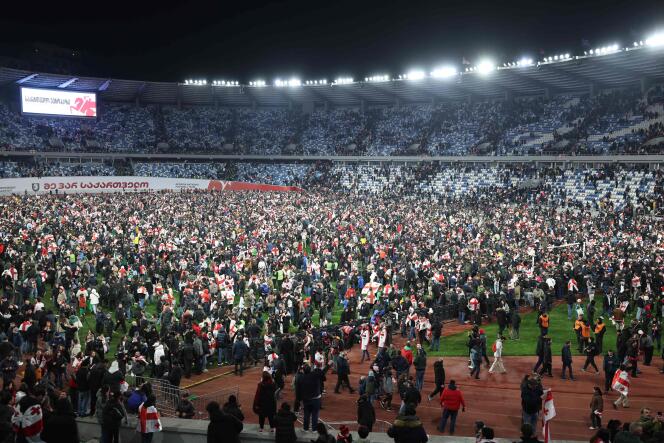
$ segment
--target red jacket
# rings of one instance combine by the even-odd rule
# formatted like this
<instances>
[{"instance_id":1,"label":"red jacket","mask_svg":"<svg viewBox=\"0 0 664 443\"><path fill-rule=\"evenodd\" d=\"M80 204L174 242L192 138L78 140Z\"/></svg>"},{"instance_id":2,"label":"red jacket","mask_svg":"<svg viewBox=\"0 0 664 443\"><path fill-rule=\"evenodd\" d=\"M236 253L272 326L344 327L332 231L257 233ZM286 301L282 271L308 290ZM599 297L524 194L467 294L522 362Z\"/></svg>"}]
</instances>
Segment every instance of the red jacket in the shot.
<instances>
[{"instance_id":1,"label":"red jacket","mask_svg":"<svg viewBox=\"0 0 664 443\"><path fill-rule=\"evenodd\" d=\"M453 390L445 387L440 397L440 402L441 406L451 411L458 411L462 405L465 409L465 403L462 392L457 389Z\"/></svg>"},{"instance_id":2,"label":"red jacket","mask_svg":"<svg viewBox=\"0 0 664 443\"><path fill-rule=\"evenodd\" d=\"M406 350L405 348L401 350L401 355L408 361L409 365L412 365L413 363L413 354L412 350Z\"/></svg>"}]
</instances>

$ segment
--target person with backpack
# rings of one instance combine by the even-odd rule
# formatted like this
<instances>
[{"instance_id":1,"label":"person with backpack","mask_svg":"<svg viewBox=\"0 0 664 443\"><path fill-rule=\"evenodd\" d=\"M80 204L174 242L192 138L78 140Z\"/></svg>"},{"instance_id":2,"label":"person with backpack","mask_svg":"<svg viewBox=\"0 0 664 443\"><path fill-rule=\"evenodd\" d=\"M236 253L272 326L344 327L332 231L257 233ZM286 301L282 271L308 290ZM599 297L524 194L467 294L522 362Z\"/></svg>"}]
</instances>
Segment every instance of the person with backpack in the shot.
<instances>
[{"instance_id":1,"label":"person with backpack","mask_svg":"<svg viewBox=\"0 0 664 443\"><path fill-rule=\"evenodd\" d=\"M364 382L364 392L367 396L370 403L372 404L375 399L377 390L378 388L378 384L376 378L375 373L372 368L369 372Z\"/></svg>"},{"instance_id":2,"label":"person with backpack","mask_svg":"<svg viewBox=\"0 0 664 443\"><path fill-rule=\"evenodd\" d=\"M489 370L489 373L499 372L500 373L506 373L506 370L504 366L502 356L503 344L504 336L499 336L492 346L494 356L494 360Z\"/></svg>"},{"instance_id":3,"label":"person with backpack","mask_svg":"<svg viewBox=\"0 0 664 443\"><path fill-rule=\"evenodd\" d=\"M416 374L416 386L419 392L423 387L425 372L426 371L427 359L426 353L424 349L420 343L418 343L416 349L416 354L413 360L413 364L415 368Z\"/></svg>"}]
</instances>

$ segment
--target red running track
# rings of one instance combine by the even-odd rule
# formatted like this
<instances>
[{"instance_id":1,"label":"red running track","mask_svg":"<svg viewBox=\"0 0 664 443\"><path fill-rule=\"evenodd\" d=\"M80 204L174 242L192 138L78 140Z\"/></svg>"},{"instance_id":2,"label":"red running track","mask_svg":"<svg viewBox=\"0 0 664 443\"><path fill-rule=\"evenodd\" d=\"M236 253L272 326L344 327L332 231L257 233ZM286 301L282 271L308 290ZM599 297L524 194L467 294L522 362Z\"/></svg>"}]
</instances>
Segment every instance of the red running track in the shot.
<instances>
[{"instance_id":1,"label":"red running track","mask_svg":"<svg viewBox=\"0 0 664 443\"><path fill-rule=\"evenodd\" d=\"M449 357L444 359L447 382L454 378L464 395L467 407L465 413L460 412L457 422L456 436L474 436L474 422L479 420L494 428L498 438L518 438L521 423L520 384L524 375L531 372L536 357L504 357L507 374L489 374L483 366L479 381L470 378L466 357ZM604 387L603 373L580 372L584 358L575 356L573 367L577 381L561 380L559 358L554 357L554 378L543 378L544 387L552 389L557 415L550 427L553 439L582 440L587 441L594 432L588 429L590 425L589 405L594 386ZM631 422L638 418L640 408L648 406L653 411L664 411L664 375L659 373L660 366L643 367L641 376L633 381L629 396L631 403L628 409L614 410L611 403L618 395L612 392L604 396L604 425L612 418ZM257 423L257 417L252 411L251 405L262 368L251 368L245 371L243 377L222 374L228 372L228 367L223 367L183 381L182 385L201 383L188 389L193 393L199 395L235 385L239 386L240 398L247 423ZM333 394L336 375L329 373L320 418L329 422L355 421L357 393L352 395L345 390L340 394ZM422 395L423 401L416 410L429 434L440 435L436 428L441 412L440 404L435 399L428 403L426 396L434 387L432 367L436 357L429 357ZM368 373L369 365L366 361L360 366L361 353L357 345L350 352L351 382L355 388L359 382L359 377ZM395 418L399 400L395 393L393 412L384 411L376 402L377 419L392 422ZM282 401L293 402L294 396L289 377ZM445 326L446 335L458 332L464 326L450 327ZM395 335L395 345L403 342ZM374 356L375 348L370 350Z\"/></svg>"}]
</instances>

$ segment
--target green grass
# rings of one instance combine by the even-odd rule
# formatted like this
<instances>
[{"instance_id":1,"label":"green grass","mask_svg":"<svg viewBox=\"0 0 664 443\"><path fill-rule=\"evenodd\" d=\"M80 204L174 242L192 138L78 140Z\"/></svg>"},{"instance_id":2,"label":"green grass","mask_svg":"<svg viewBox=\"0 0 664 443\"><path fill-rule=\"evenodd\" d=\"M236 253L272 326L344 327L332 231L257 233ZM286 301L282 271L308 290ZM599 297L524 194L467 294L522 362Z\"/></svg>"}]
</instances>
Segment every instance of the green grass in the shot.
<instances>
[{"instance_id":1,"label":"green grass","mask_svg":"<svg viewBox=\"0 0 664 443\"><path fill-rule=\"evenodd\" d=\"M535 355L537 339L541 333L536 323L538 313L530 312L521 315L522 319L520 330L520 340L510 340L507 328L503 334L509 339L504 342L503 356L530 356ZM576 335L573 329L574 320L567 320L567 305L563 303L554 308L550 313L550 325L548 334L552 340L552 352L554 356L559 355L562 347L566 340L571 340L573 354L578 355L576 344ZM466 345L467 331L450 336L441 338L440 351L428 353L432 356L468 356L468 349ZM604 318L607 330L604 337L603 350L615 348L615 328L608 319ZM487 350L491 354L491 347L498 334L498 326L496 322L482 326L487 337ZM596 305L602 307L603 296L595 296ZM598 318L598 313L594 319Z\"/></svg>"},{"instance_id":2,"label":"green grass","mask_svg":"<svg viewBox=\"0 0 664 443\"><path fill-rule=\"evenodd\" d=\"M95 315L88 310L84 318L79 317L83 326L78 331L78 336L82 349L85 349L85 341L90 328L96 336L95 327ZM114 359L118 343L125 333L121 331L115 331L109 344L109 350L106 355L109 360ZM58 310L55 306L53 294L53 289L50 285L46 285L45 293L43 301L46 309L51 309L57 314ZM158 317L156 302L153 298L153 301L145 304L145 312L150 316ZM178 292L174 291L176 302L179 306L180 297ZM135 309L132 309L132 318L135 318L135 314L137 313L138 305L135 305ZM108 312L108 310L98 305L98 310L104 312ZM110 312L114 322L115 320L115 312L114 309ZM126 321L127 331L131 325L131 320ZM98 285L101 281L101 276L97 276Z\"/></svg>"}]
</instances>

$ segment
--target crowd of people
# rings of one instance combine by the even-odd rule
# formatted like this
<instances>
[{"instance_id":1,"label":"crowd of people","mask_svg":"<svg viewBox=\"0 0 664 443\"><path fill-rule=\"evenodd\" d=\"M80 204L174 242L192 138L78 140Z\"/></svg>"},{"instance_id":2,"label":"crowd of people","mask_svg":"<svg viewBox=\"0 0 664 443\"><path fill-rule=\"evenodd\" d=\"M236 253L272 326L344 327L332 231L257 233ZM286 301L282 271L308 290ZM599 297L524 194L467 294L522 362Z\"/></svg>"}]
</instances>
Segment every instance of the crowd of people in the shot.
<instances>
[{"instance_id":1,"label":"crowd of people","mask_svg":"<svg viewBox=\"0 0 664 443\"><path fill-rule=\"evenodd\" d=\"M293 441L294 411L302 410L304 431L320 430L318 415L326 396L326 374L336 373L335 391L358 391L358 419L363 434L372 432L376 405L398 414L388 433L398 442L426 442L426 432L417 414L428 359L434 359L435 388L428 398L438 397L443 410L439 431L454 431L457 412L465 407L464 397L453 380L446 380L443 362L432 355L440 348L442 321L451 318L476 324L468 336L469 373L476 378L493 351L493 373L508 370L501 362L502 338L518 338L518 307L525 303L540 312L537 375L523 381L522 394L524 437L536 430L541 407L542 376L552 375L552 351L549 345L547 313L558 299L568 304L579 337L577 345L589 358L585 368L596 366L591 357L604 353L606 374L608 349L615 349L608 388L620 394L614 406L626 407L629 383L638 384L639 364L650 364L659 342L663 310L662 221L650 213L662 190L615 208L609 205L561 207L548 189L478 187L472 198L425 194L406 189L396 192L339 191L319 185L304 193L219 193L211 192L3 197L0 206L0 247L2 299L0 306L0 360L6 403L15 406L13 424L21 440L28 431L24 424L38 404L46 424L49 416L98 415L108 439L125 416L110 415L110 404L138 414L144 434L155 407L150 386L141 383L146 377L168 381L173 386L211 366L229 364L240 377L248 365L264 368L253 406L261 424L275 430L277 441ZM368 361L358 387L350 383L348 352L356 344ZM661 422L647 413L642 424L642 442L661 437ZM230 411L213 404L208 408L212 427L228 423ZM600 312L617 324L619 335L600 339ZM503 325L499 337L486 337L481 327L490 318ZM617 179L616 170L588 172L587 182ZM295 403L278 404L291 376ZM478 432L490 441L493 429L484 425ZM607 432L594 417L591 426L601 433ZM637 426L628 424L624 433L638 434ZM127 386L129 377L137 380L135 391ZM594 397L592 408L600 413L601 404ZM592 301L602 291L602 306Z\"/></svg>"},{"instance_id":2,"label":"crowd of people","mask_svg":"<svg viewBox=\"0 0 664 443\"><path fill-rule=\"evenodd\" d=\"M659 153L660 143L647 143L662 136L662 97L656 94L643 95L637 90L627 89L580 97L562 96L504 101L476 102L444 102L433 104L402 104L394 106L368 107L363 111L353 108L315 109L309 114L287 108L261 109L202 106L185 107L102 103L98 119L86 120L25 116L5 103L0 103L0 147L4 150L32 150L114 152L174 152L271 155L280 154L323 155L459 155L478 154L489 155L560 154Z\"/></svg>"}]
</instances>

